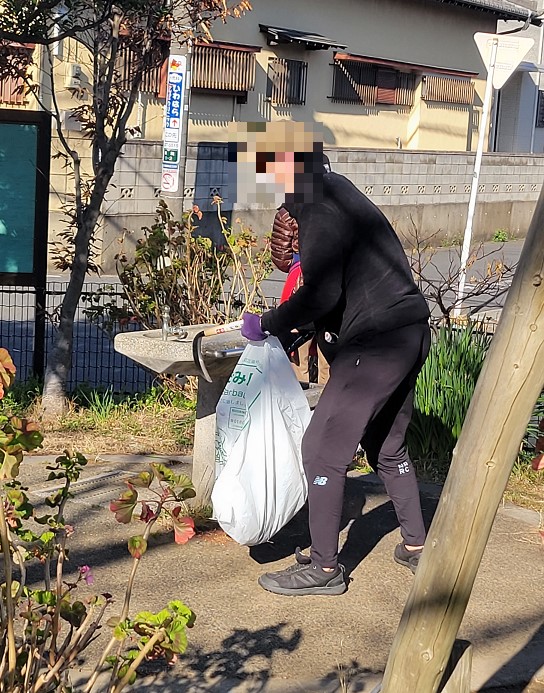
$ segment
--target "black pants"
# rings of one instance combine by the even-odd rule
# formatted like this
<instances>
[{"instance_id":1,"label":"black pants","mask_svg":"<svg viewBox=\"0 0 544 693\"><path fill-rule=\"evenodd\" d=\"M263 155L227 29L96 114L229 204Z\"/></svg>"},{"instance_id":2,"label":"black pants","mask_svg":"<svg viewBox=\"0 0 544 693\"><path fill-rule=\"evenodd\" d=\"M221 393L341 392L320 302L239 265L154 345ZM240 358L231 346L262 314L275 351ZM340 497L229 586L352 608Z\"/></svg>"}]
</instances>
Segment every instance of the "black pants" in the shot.
<instances>
[{"instance_id":1,"label":"black pants","mask_svg":"<svg viewBox=\"0 0 544 693\"><path fill-rule=\"evenodd\" d=\"M430 343L430 330L426 321L369 338L362 347L341 349L331 365L329 380L321 396L303 440L302 453L309 491L309 519L312 544L311 553L313 561L323 567L333 567L337 565L338 540L346 473L360 442L366 452L369 463L381 478L397 514L404 543L416 546L423 545L425 538L418 485L405 443L405 434L412 415L414 387L417 376L428 354Z\"/></svg>"}]
</instances>

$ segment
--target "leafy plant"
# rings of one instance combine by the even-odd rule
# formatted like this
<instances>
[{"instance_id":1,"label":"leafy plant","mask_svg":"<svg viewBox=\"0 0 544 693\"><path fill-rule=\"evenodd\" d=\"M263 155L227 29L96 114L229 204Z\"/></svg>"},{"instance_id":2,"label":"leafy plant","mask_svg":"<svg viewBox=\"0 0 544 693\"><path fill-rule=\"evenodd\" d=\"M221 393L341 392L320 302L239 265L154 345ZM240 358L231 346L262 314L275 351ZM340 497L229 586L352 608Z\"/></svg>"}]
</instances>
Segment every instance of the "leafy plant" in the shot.
<instances>
[{"instance_id":1,"label":"leafy plant","mask_svg":"<svg viewBox=\"0 0 544 693\"><path fill-rule=\"evenodd\" d=\"M434 336L429 355L416 382L414 404L414 414L407 433L407 440L411 455L418 465L426 472L436 476L442 472L449 464L453 450L459 436L490 341L490 336L478 330L478 324L469 324L465 327L442 326Z\"/></svg>"},{"instance_id":2,"label":"leafy plant","mask_svg":"<svg viewBox=\"0 0 544 693\"><path fill-rule=\"evenodd\" d=\"M497 230L496 230L492 238L493 242L503 243L507 242L509 240L509 236L508 231L507 231L503 229L499 229Z\"/></svg>"},{"instance_id":3,"label":"leafy plant","mask_svg":"<svg viewBox=\"0 0 544 693\"><path fill-rule=\"evenodd\" d=\"M536 404L528 429L527 433L522 444L522 450L527 456L527 452L532 457L531 462L532 469L536 471L544 471L544 391L540 396Z\"/></svg>"},{"instance_id":4,"label":"leafy plant","mask_svg":"<svg viewBox=\"0 0 544 693\"><path fill-rule=\"evenodd\" d=\"M91 390L88 395L84 395L87 401L87 405L93 417L98 420L102 421L106 421L111 415L116 406L116 400L111 386L104 391L100 391L95 389Z\"/></svg>"},{"instance_id":5,"label":"leafy plant","mask_svg":"<svg viewBox=\"0 0 544 693\"><path fill-rule=\"evenodd\" d=\"M155 222L151 228L144 228L144 237L138 241L133 258L123 251L117 255L117 271L126 295L126 304L120 308L95 302L91 316L108 324L117 323L121 329L135 319L144 328L150 329L161 325L163 307L169 307L172 324L181 325L226 322L237 318L245 308L254 304L267 305L260 285L272 270L268 238L260 242L251 230L243 226L237 231L226 227L226 219L221 216L220 199L216 197L217 211L225 243L216 247L210 239L200 236L195 221L203 216L197 206L183 215L182 221L176 221L164 201L159 202Z\"/></svg>"},{"instance_id":6,"label":"leafy plant","mask_svg":"<svg viewBox=\"0 0 544 693\"><path fill-rule=\"evenodd\" d=\"M65 520L66 504L72 496L71 488L88 461L78 453L66 452L49 465L48 481L58 481L60 486L45 499L46 511L41 513L30 501L27 488L17 479L24 453L40 447L43 438L34 423L0 412L0 536L4 581L0 588L0 693L49 693L53 691L71 692L69 674L77 659L102 628L105 612L115 600L107 592L78 599L74 593L81 584L92 585L93 577L89 565L80 566L74 579L65 577L64 570L68 555L67 542L74 530ZM91 692L106 662L112 667L108 693L118 693L135 679L138 666L147 657L163 656L169 660L186 649L186 628L193 625L195 617L192 611L180 601L173 601L156 614L144 610L131 619L129 615L131 595L138 565L145 552L152 527L161 514L168 512L173 522L175 541L180 544L186 543L194 534L194 520L181 516L187 500L195 495L190 479L158 464L128 481L128 490L111 504L118 521L129 523L137 503L141 509L139 518L146 525L143 533L129 538L128 548L133 560L121 614L108 620L113 635L84 688L85 693ZM15 368L7 350L0 349L0 400L13 384ZM33 576L31 585L27 580L28 566L38 563L43 569L42 586ZM152 499L139 498L139 489L146 488ZM116 646L116 652L109 658L109 653Z\"/></svg>"}]
</instances>

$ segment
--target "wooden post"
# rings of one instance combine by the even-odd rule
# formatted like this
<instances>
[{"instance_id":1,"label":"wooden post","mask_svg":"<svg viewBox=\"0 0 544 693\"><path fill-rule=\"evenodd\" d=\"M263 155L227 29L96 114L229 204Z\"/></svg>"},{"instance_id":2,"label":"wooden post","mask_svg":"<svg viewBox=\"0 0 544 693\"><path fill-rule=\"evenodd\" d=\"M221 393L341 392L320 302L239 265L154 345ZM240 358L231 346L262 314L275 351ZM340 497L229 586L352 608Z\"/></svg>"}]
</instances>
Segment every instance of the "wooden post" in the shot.
<instances>
[{"instance_id":1,"label":"wooden post","mask_svg":"<svg viewBox=\"0 0 544 693\"><path fill-rule=\"evenodd\" d=\"M472 659L473 652L471 643L463 640L456 640L454 644L450 660L445 672L441 693L471 693L471 681Z\"/></svg>"},{"instance_id":2,"label":"wooden post","mask_svg":"<svg viewBox=\"0 0 544 693\"><path fill-rule=\"evenodd\" d=\"M390 654L381 689L382 693L436 693L467 605L493 522L529 419L544 383L544 190L541 194L522 252L521 258L453 456L452 463Z\"/></svg>"}]
</instances>

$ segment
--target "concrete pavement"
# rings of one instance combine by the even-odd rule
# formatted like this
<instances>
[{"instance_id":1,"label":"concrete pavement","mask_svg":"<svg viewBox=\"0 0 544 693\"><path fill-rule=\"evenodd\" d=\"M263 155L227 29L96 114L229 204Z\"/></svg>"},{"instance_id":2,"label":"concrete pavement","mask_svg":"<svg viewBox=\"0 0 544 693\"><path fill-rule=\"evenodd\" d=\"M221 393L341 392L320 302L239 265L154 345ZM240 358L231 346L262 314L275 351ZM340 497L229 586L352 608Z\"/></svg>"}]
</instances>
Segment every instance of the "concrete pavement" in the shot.
<instances>
[{"instance_id":1,"label":"concrete pavement","mask_svg":"<svg viewBox=\"0 0 544 693\"><path fill-rule=\"evenodd\" d=\"M251 692L282 693L343 690L340 683L342 673L350 679L349 691L370 693L380 680L412 580L410 572L393 562L392 553L399 534L392 507L376 477L355 475L348 478L341 558L352 580L348 592L340 597L280 597L263 591L256 582L260 573L289 565L294 548L310 544L304 511L268 545L250 549L240 546L218 531L200 535L183 547L174 544L172 535L159 527L140 566L133 596L131 613L142 609L159 610L169 599L180 598L198 614L195 627L188 632L190 646L186 654L169 672L154 664L138 682L134 690L196 693ZM539 514L510 506L500 507L459 636L474 644L473 690L544 692L544 553L538 533ZM126 539L141 530L142 525L127 526L116 523L107 506L124 486L122 481L158 458L190 473L190 458L103 455L89 464L74 490L75 497L68 507L68 519L76 528L71 544L71 571L83 564L91 565L96 580L92 590L112 592L116 600L110 616L119 612L130 565ZM55 485L46 481L45 456L28 456L21 468L23 480L30 483L34 502L44 498ZM440 491L436 486L422 486L426 521L432 517ZM87 652L81 677L94 660L109 635L104 632Z\"/></svg>"}]
</instances>

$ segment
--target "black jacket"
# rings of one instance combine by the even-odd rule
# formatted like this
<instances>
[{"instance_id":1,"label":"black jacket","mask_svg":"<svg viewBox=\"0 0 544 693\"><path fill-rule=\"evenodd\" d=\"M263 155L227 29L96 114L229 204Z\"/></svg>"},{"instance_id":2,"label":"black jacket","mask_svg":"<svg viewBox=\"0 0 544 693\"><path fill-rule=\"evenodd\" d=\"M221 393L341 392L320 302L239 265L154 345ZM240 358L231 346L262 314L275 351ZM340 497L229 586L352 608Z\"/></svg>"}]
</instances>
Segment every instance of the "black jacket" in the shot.
<instances>
[{"instance_id":1,"label":"black jacket","mask_svg":"<svg viewBox=\"0 0 544 693\"><path fill-rule=\"evenodd\" d=\"M291 330L313 322L319 332L327 331L338 334L338 348L360 343L369 335L389 331L427 319L430 313L425 300L414 282L404 250L391 225L379 209L346 178L334 173L325 173L323 201L314 203L286 203L284 207L298 223L301 265L304 282L288 301L262 315L262 328L274 335L282 335Z\"/></svg>"}]
</instances>

